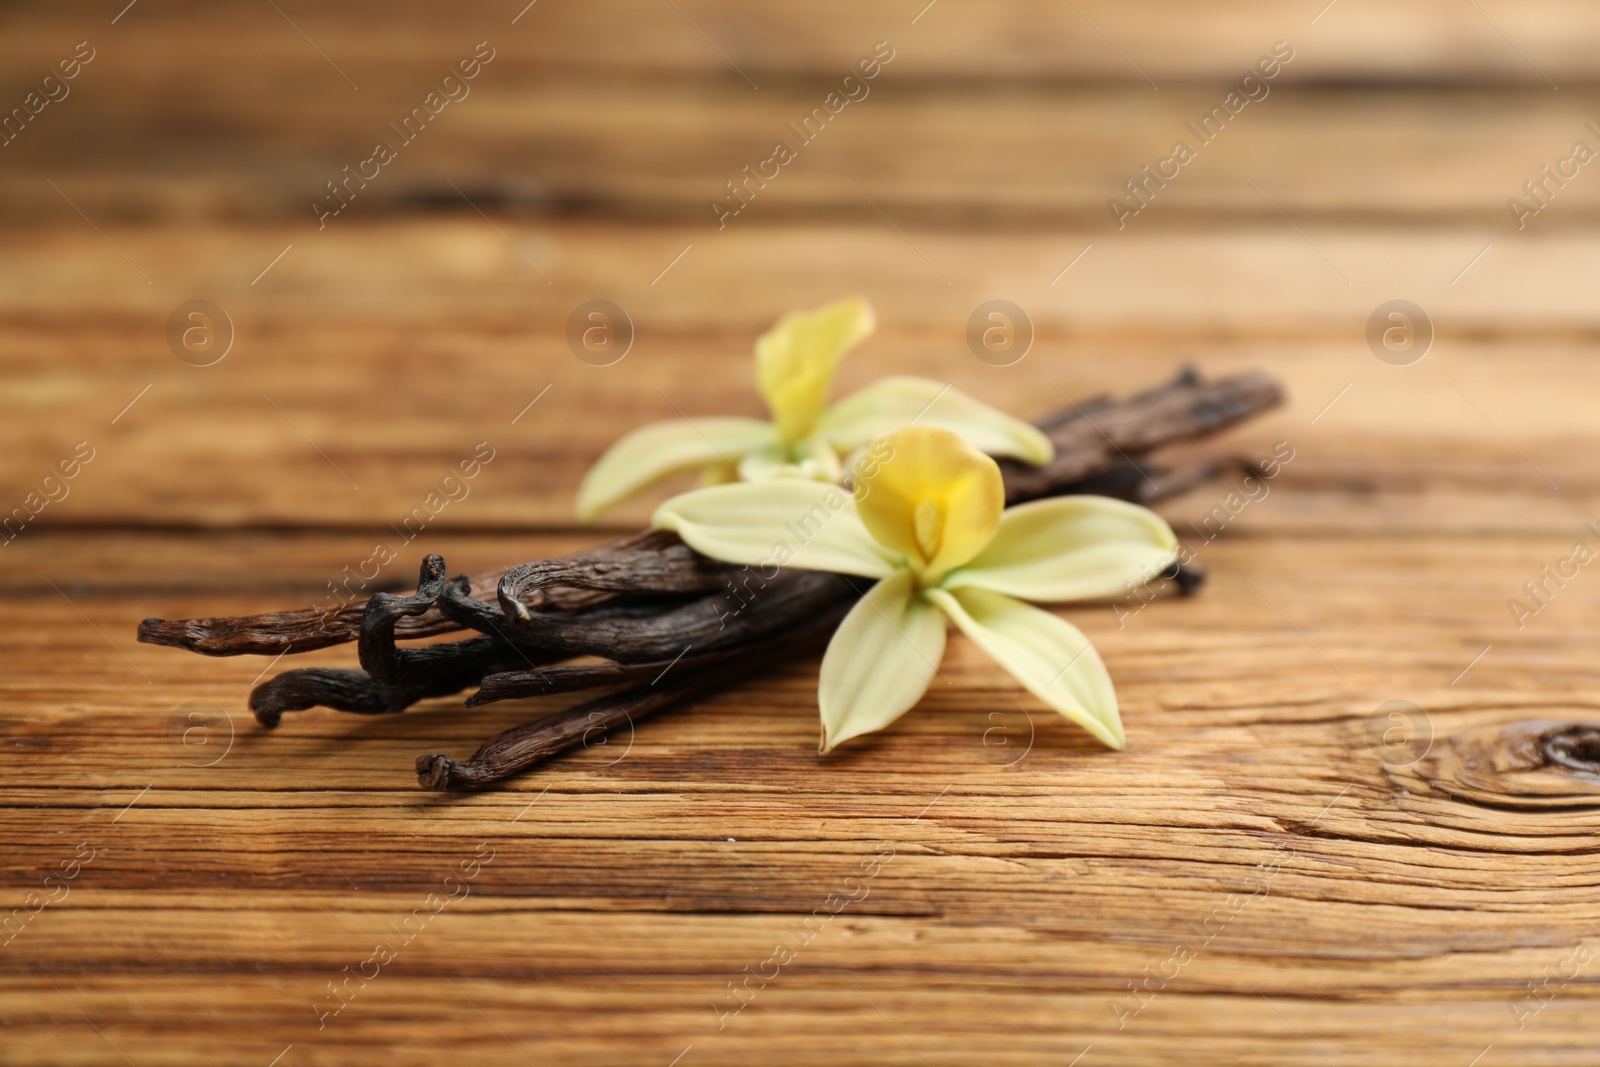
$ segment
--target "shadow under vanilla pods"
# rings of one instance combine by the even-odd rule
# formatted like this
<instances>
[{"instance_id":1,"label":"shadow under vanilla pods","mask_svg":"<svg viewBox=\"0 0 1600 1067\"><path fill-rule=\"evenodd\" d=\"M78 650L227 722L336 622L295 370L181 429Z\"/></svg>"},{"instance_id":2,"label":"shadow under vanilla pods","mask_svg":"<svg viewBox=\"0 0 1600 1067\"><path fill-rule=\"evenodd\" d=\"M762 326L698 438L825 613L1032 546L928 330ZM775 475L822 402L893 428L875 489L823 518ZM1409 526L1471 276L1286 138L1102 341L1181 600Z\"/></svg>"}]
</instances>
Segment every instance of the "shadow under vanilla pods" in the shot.
<instances>
[{"instance_id":1,"label":"shadow under vanilla pods","mask_svg":"<svg viewBox=\"0 0 1600 1067\"><path fill-rule=\"evenodd\" d=\"M1193 564L1201 548L1215 540L1250 504L1266 499L1271 490L1269 483L1296 457L1296 450L1286 441L1280 441L1274 447L1273 454L1256 463L1259 479L1255 474L1247 475L1242 481L1243 496L1238 490L1231 491L1203 517L1198 527L1191 519L1188 526L1203 539L1198 546L1192 548L1186 543L1180 543L1174 563L1140 584L1128 583L1125 587L1126 595L1135 599L1138 606L1130 609L1125 602L1111 604L1120 629L1125 628L1127 620L1139 614L1158 594L1157 585L1159 581L1176 579L1180 569Z\"/></svg>"}]
</instances>

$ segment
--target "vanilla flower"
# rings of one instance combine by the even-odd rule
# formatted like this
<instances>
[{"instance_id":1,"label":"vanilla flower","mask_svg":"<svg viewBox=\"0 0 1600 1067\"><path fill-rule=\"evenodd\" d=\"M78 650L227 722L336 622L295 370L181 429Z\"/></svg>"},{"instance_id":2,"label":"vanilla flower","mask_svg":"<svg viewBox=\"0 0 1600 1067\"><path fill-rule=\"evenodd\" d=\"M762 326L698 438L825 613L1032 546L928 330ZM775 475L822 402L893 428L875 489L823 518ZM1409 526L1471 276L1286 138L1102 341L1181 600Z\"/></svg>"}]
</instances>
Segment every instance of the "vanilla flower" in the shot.
<instances>
[{"instance_id":1,"label":"vanilla flower","mask_svg":"<svg viewBox=\"0 0 1600 1067\"><path fill-rule=\"evenodd\" d=\"M1038 429L933 380L905 376L885 378L828 407L827 400L836 368L845 354L875 329L871 306L854 297L812 311L786 315L757 341L755 355L757 388L772 414L772 422L742 417L715 417L667 421L646 426L623 437L588 471L577 496L577 514L586 522L616 502L667 476L699 468L711 482L754 481L779 474L836 482L843 474L840 458L887 432L912 423L953 430L982 451L1040 465L1053 458L1053 444Z\"/></svg>"},{"instance_id":2,"label":"vanilla flower","mask_svg":"<svg viewBox=\"0 0 1600 1067\"><path fill-rule=\"evenodd\" d=\"M1016 599L1059 602L1112 597L1168 568L1176 557L1176 538L1166 522L1145 507L1102 497L1069 496L1004 508L1004 487L996 462L947 430L914 425L889 434L869 450L883 461L857 471L855 496L835 486L793 478L692 490L661 505L652 525L676 531L688 545L711 558L765 568L787 565L877 580L843 620L827 648L818 684L823 753L850 738L884 728L917 703L938 671L946 640L946 620L953 623L1035 696L1112 748L1123 748L1124 736L1114 689L1104 665L1084 635L1067 621Z\"/></svg>"}]
</instances>

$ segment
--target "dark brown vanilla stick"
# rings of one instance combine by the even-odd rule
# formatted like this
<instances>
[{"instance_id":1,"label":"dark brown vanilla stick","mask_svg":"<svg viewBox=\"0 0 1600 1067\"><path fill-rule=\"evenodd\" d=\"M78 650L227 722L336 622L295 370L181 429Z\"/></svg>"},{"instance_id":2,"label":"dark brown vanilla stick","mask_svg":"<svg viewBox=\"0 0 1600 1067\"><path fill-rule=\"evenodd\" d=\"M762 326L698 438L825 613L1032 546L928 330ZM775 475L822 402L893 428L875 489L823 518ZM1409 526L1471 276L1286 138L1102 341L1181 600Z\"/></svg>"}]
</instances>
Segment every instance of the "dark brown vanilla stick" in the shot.
<instances>
[{"instance_id":1,"label":"dark brown vanilla stick","mask_svg":"<svg viewBox=\"0 0 1600 1067\"><path fill-rule=\"evenodd\" d=\"M772 636L750 640L747 635L761 632L755 626L738 630L747 636L743 642L726 642L708 652L689 653L695 646L687 646L675 659L650 662L589 664L487 674L480 682L480 690L466 701L470 707L505 699L543 695L627 683L650 679L653 684L671 673L698 674L734 659L775 662L787 656L794 646L815 647L818 635L830 635L856 600L855 587L836 575L828 575L830 583L813 583L802 613L780 608L786 624ZM813 611L811 597L821 605Z\"/></svg>"},{"instance_id":2,"label":"dark brown vanilla stick","mask_svg":"<svg viewBox=\"0 0 1600 1067\"><path fill-rule=\"evenodd\" d=\"M516 774L581 743L590 744L624 722L635 724L642 718L687 699L707 695L758 670L823 647L862 590L833 574L839 584L815 589L816 607L809 620L773 640L739 646L690 662L691 670L672 673L685 664L665 664L669 678L604 696L506 731L487 742L463 765L441 755L418 757L418 783L424 788L449 791L477 789ZM511 697L539 695L645 678L645 664L605 664L485 675L478 693L467 700L469 707ZM1192 568L1178 567L1160 577L1170 579L1180 595L1190 595L1203 582L1203 573Z\"/></svg>"},{"instance_id":3,"label":"dark brown vanilla stick","mask_svg":"<svg viewBox=\"0 0 1600 1067\"><path fill-rule=\"evenodd\" d=\"M1065 487L1163 445L1211 434L1282 402L1282 389L1268 376L1252 372L1208 384L1188 369L1171 382L1120 401L1100 400L1077 404L1038 424L1056 446L1056 457L1051 463L1037 468L1003 460L1008 505L1062 493Z\"/></svg>"},{"instance_id":4,"label":"dark brown vanilla stick","mask_svg":"<svg viewBox=\"0 0 1600 1067\"><path fill-rule=\"evenodd\" d=\"M1250 373L1210 382L1187 370L1171 382L1121 400L1102 398L1078 402L1037 422L1057 446L1057 458L1048 466L1036 469L1009 462L1002 463L1010 503L1067 492L1100 491L1148 501L1145 491L1083 488L1083 481L1109 469L1128 466L1135 458L1162 445L1214 433L1281 403L1281 389L1266 375ZM358 639L367 600L332 609L306 609L243 617L182 620L146 619L139 627L139 641L178 647L209 655L276 654L308 651ZM530 611L574 611L609 601L619 595L614 589L574 583L570 569L555 582L540 563L516 579L530 583L521 600ZM633 564L656 552L687 551L670 536L648 531L562 559L555 564L604 560L636 554ZM396 637L417 638L461 629L461 625L432 610L396 623ZM475 599L505 598L498 586L502 571L471 578ZM715 589L714 563L708 571L695 570L694 579L705 579ZM1160 472L1141 464L1139 478L1160 481Z\"/></svg>"},{"instance_id":5,"label":"dark brown vanilla stick","mask_svg":"<svg viewBox=\"0 0 1600 1067\"><path fill-rule=\"evenodd\" d=\"M606 737L610 730L691 698L710 692L751 672L754 663L720 670L712 668L653 685L647 684L585 702L567 711L507 730L486 742L463 764L443 754L419 756L416 761L417 780L423 788L438 791L468 791L494 784L574 746Z\"/></svg>"},{"instance_id":6,"label":"dark brown vanilla stick","mask_svg":"<svg viewBox=\"0 0 1600 1067\"><path fill-rule=\"evenodd\" d=\"M177 647L207 655L224 656L255 654L272 656L304 652L357 640L368 602L366 598L336 607L299 609L251 616L182 620L146 619L139 625L139 642ZM673 560L689 551L674 537L657 531L643 531L609 545L598 546L565 558L567 562L609 562L615 559L638 560L671 548ZM617 592L606 588L548 584L528 588L526 608L550 612L579 610L615 599ZM432 611L396 623L398 637L417 638L460 630L462 626ZM470 578L471 585L485 601L494 599L503 570ZM703 560L703 565L690 569L710 588L715 586L706 572L722 565Z\"/></svg>"},{"instance_id":7,"label":"dark brown vanilla stick","mask_svg":"<svg viewBox=\"0 0 1600 1067\"><path fill-rule=\"evenodd\" d=\"M759 610L746 603L734 611L720 594L677 607L614 605L558 616L567 625L559 640L540 642L538 632L519 629L482 602L472 601L464 624L484 631L486 636L406 650L395 645L395 620L428 609L438 600L452 616L467 602L462 578L446 581L444 560L434 554L423 561L416 594L402 598L380 593L369 602L358 647L364 670L294 669L254 689L249 706L263 726L277 726L283 712L322 705L359 714L397 713L419 700L461 691L488 675L498 679L495 687L469 701L469 705L516 696L538 695L618 684L660 675L681 661L688 669L724 662L774 633L810 628L819 618L837 623L844 609L828 610L854 588L839 575L795 571L759 583ZM589 653L609 655L622 662L584 666L548 667L555 661ZM671 651L671 659L651 658Z\"/></svg>"},{"instance_id":8,"label":"dark brown vanilla stick","mask_svg":"<svg viewBox=\"0 0 1600 1067\"><path fill-rule=\"evenodd\" d=\"M706 695L762 669L813 652L824 645L856 597L846 595L829 610L779 638L748 647L744 653L710 665L685 670L682 663L670 667L651 682L585 702L573 708L510 729L485 742L467 761L460 763L445 755L419 756L415 764L421 787L438 791L467 791L490 785L578 745L594 743L614 729L684 701Z\"/></svg>"},{"instance_id":9,"label":"dark brown vanilla stick","mask_svg":"<svg viewBox=\"0 0 1600 1067\"><path fill-rule=\"evenodd\" d=\"M367 672L360 670L325 668L294 669L283 673L255 689L250 696L250 709L259 723L268 728L277 726L283 713L320 706L358 714L384 714L401 712L420 700L451 695L471 686L487 671L501 671L509 664L493 661L468 665L442 665L439 672L410 681L388 684L375 682Z\"/></svg>"}]
</instances>

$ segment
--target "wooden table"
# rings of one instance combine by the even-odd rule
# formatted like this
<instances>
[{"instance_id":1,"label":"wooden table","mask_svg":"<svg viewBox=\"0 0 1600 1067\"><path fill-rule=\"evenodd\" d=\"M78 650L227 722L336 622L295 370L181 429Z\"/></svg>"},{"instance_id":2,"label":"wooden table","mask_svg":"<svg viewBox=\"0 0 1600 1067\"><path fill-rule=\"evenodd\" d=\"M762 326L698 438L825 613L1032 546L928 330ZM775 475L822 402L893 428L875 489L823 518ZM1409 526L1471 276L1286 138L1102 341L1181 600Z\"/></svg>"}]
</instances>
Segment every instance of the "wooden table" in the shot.
<instances>
[{"instance_id":1,"label":"wooden table","mask_svg":"<svg viewBox=\"0 0 1600 1067\"><path fill-rule=\"evenodd\" d=\"M1600 578L1573 553L1600 549L1597 173L1579 166L1519 228L1506 202L1596 134L1600 13L1577 0L1377 3L902 3L667 3L314 6L281 4L13 7L0 16L4 106L22 102L85 39L95 56L0 152L0 508L51 499L0 551L4 789L0 813L0 1062L23 1064L1046 1064L1593 1064L1597 1053ZM748 364L752 338L781 312L852 293L872 299L882 328L842 370L841 389L900 371L933 376L1023 415L1155 383L1188 361L1210 374L1265 368L1287 386L1287 406L1198 450L1259 459L1282 442L1293 461L1242 506L1220 482L1161 506L1211 575L1198 598L1065 609L1101 650L1120 692L1130 747L1113 754L1043 710L959 637L923 705L878 737L817 757L813 662L783 668L480 795L436 796L415 787L414 756L469 753L482 738L563 704L530 699L466 711L452 699L380 719L308 711L265 733L245 709L265 660L207 660L134 642L137 621L322 604L483 441L494 457L376 580L403 585L425 550L470 573L575 549L640 525L648 499L583 530L569 516L576 480L609 441L643 420L759 411ZM1281 40L1295 58L1119 230L1108 206ZM710 206L881 42L895 58L720 230ZM313 205L482 40L494 58L321 229ZM963 338L972 309L995 297L1021 304L1037 332L1027 358L1003 368L976 359ZM626 359L603 368L573 358L567 317L592 298L618 302L637 330ZM197 298L224 309L234 337L221 362L175 358L168 318ZM1424 308L1434 339L1383 362L1366 339L1373 312L1395 298ZM309 665L352 664L347 647L301 657Z\"/></svg>"}]
</instances>

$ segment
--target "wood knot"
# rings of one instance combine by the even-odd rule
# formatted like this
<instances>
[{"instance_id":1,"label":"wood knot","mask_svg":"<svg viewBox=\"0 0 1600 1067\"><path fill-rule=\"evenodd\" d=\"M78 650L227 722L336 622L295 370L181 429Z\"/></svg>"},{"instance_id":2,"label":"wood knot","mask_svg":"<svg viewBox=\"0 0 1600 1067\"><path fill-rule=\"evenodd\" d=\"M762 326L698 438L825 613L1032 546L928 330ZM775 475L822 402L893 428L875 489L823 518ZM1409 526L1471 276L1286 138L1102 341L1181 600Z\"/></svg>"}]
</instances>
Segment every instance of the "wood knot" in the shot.
<instances>
[{"instance_id":1,"label":"wood knot","mask_svg":"<svg viewBox=\"0 0 1600 1067\"><path fill-rule=\"evenodd\" d=\"M1432 791L1501 809L1546 810L1596 806L1600 799L1600 723L1536 719L1485 727L1434 738L1425 755L1409 766L1388 768L1396 780L1415 779Z\"/></svg>"},{"instance_id":2,"label":"wood knot","mask_svg":"<svg viewBox=\"0 0 1600 1067\"><path fill-rule=\"evenodd\" d=\"M1600 726L1589 724L1574 724L1544 735L1540 740L1540 747L1546 759L1574 771L1600 780Z\"/></svg>"}]
</instances>

